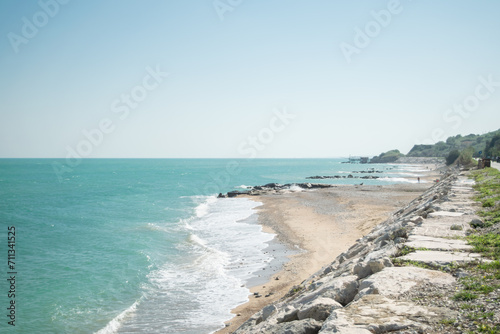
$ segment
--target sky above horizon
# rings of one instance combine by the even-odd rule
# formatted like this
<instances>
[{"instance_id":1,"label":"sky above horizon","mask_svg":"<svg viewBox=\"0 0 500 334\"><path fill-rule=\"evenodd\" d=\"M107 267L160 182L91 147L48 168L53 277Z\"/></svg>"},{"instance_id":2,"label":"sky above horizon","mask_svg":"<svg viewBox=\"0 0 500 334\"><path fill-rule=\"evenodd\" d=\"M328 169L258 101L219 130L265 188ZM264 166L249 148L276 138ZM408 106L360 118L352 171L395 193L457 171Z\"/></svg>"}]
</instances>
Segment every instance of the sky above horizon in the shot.
<instances>
[{"instance_id":1,"label":"sky above horizon","mask_svg":"<svg viewBox=\"0 0 500 334\"><path fill-rule=\"evenodd\" d=\"M0 158L79 158L320 158L359 155L372 156L391 149L407 153L414 144L433 143L458 134L480 134L500 129L500 1L488 1L351 1L303 0L249 1L245 0L143 1L50 0L26 1L4 0L0 4Z\"/></svg>"}]
</instances>

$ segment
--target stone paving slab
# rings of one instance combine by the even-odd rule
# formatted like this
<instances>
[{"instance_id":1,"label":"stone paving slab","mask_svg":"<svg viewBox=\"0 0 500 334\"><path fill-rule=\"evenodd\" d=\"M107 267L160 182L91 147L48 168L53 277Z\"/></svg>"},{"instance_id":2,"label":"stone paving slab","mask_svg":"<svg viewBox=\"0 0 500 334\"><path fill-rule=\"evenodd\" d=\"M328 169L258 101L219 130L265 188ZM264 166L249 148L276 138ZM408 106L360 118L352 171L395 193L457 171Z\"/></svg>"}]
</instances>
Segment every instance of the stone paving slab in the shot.
<instances>
[{"instance_id":1,"label":"stone paving slab","mask_svg":"<svg viewBox=\"0 0 500 334\"><path fill-rule=\"evenodd\" d=\"M468 177L464 175L465 176L460 175L457 179L457 182L454 184L465 184L471 186L475 184L476 183L475 180Z\"/></svg>"},{"instance_id":2,"label":"stone paving slab","mask_svg":"<svg viewBox=\"0 0 500 334\"><path fill-rule=\"evenodd\" d=\"M409 236L418 235L427 236L441 238L445 237L449 238L458 237L465 237L466 230L470 228L467 220L467 223L459 221L447 220L434 220L432 221L425 221L425 223L420 226L415 227ZM462 230L453 230L450 228L454 225L458 225L462 226Z\"/></svg>"},{"instance_id":3,"label":"stone paving slab","mask_svg":"<svg viewBox=\"0 0 500 334\"><path fill-rule=\"evenodd\" d=\"M451 192L455 192L468 193L473 193L475 192L472 188L468 187L451 187Z\"/></svg>"},{"instance_id":4,"label":"stone paving slab","mask_svg":"<svg viewBox=\"0 0 500 334\"><path fill-rule=\"evenodd\" d=\"M458 201L460 200L455 200L453 201L449 201L437 204L439 205L437 206L444 206L448 205L456 207L464 207L465 209L469 209L468 206L472 206L476 205L479 206L478 202L477 202L470 200L466 200ZM448 210L443 210L446 211L450 211Z\"/></svg>"},{"instance_id":5,"label":"stone paving slab","mask_svg":"<svg viewBox=\"0 0 500 334\"><path fill-rule=\"evenodd\" d=\"M442 211L439 211L435 212L429 213L428 217L437 217L441 216L452 217L458 217L464 215L464 213L458 212Z\"/></svg>"},{"instance_id":6,"label":"stone paving slab","mask_svg":"<svg viewBox=\"0 0 500 334\"><path fill-rule=\"evenodd\" d=\"M475 212L474 208L477 206L472 202L468 203L462 202L445 202L437 205L434 208L439 210L440 211L458 212L466 214L474 214Z\"/></svg>"},{"instance_id":7,"label":"stone paving slab","mask_svg":"<svg viewBox=\"0 0 500 334\"><path fill-rule=\"evenodd\" d=\"M417 251L398 258L403 260L407 260L421 262L429 264L433 263L441 265L448 265L453 262L458 263L463 263L481 259L481 255L476 253L460 252L438 251Z\"/></svg>"},{"instance_id":8,"label":"stone paving slab","mask_svg":"<svg viewBox=\"0 0 500 334\"><path fill-rule=\"evenodd\" d=\"M410 247L417 248L426 248L432 250L446 250L450 251L457 250L469 250L473 248L472 246L468 245L465 240L447 239L433 237L420 235L411 235L405 245Z\"/></svg>"},{"instance_id":9,"label":"stone paving slab","mask_svg":"<svg viewBox=\"0 0 500 334\"><path fill-rule=\"evenodd\" d=\"M450 191L449 193L449 197L452 197L455 201L460 198L467 199L472 199L476 194L476 192L457 191Z\"/></svg>"}]
</instances>

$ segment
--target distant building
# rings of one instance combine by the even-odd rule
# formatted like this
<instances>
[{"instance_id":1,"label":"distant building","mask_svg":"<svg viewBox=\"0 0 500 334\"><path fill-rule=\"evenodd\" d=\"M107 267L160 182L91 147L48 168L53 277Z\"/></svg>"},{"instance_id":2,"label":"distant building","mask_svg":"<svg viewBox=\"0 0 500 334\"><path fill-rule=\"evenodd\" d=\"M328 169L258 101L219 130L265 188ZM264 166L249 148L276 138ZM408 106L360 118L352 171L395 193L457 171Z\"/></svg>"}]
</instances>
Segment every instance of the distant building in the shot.
<instances>
[{"instance_id":1,"label":"distant building","mask_svg":"<svg viewBox=\"0 0 500 334\"><path fill-rule=\"evenodd\" d=\"M369 157L351 156L349 158L349 163L360 163L364 164L369 162Z\"/></svg>"}]
</instances>

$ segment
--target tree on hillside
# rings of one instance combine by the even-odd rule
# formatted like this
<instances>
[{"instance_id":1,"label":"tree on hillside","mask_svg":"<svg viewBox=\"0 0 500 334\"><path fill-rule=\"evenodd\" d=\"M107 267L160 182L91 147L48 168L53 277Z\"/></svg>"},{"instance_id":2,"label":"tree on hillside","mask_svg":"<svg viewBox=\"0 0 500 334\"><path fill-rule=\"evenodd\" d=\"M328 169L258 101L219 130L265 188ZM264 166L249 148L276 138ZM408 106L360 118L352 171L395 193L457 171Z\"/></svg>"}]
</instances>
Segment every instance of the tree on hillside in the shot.
<instances>
[{"instance_id":1,"label":"tree on hillside","mask_svg":"<svg viewBox=\"0 0 500 334\"><path fill-rule=\"evenodd\" d=\"M395 149L384 153L382 153L378 156L374 156L370 161L370 163L390 163L395 161L399 158L405 155L399 152L401 151Z\"/></svg>"},{"instance_id":2,"label":"tree on hillside","mask_svg":"<svg viewBox=\"0 0 500 334\"><path fill-rule=\"evenodd\" d=\"M491 157L493 157L500 156L500 134L497 134L490 140L486 142L485 151L485 155Z\"/></svg>"},{"instance_id":3,"label":"tree on hillside","mask_svg":"<svg viewBox=\"0 0 500 334\"><path fill-rule=\"evenodd\" d=\"M460 152L457 150L452 150L448 155L446 158L446 165L450 165L454 163L460 155Z\"/></svg>"},{"instance_id":4,"label":"tree on hillside","mask_svg":"<svg viewBox=\"0 0 500 334\"><path fill-rule=\"evenodd\" d=\"M474 148L470 146L466 148L460 153L460 154L457 160L458 164L465 166L475 165L473 164L475 164L473 159L472 158L474 152Z\"/></svg>"}]
</instances>

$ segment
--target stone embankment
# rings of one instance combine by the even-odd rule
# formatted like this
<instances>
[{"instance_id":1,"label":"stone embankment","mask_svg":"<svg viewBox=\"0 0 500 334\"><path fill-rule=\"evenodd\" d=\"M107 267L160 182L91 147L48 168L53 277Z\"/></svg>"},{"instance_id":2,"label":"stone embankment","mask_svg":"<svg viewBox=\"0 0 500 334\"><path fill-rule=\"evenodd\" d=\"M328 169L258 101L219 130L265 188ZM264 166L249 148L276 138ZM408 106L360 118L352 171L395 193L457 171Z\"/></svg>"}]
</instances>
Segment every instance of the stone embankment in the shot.
<instances>
[{"instance_id":1,"label":"stone embankment","mask_svg":"<svg viewBox=\"0 0 500 334\"><path fill-rule=\"evenodd\" d=\"M456 264L481 260L480 255L471 253L471 247L463 240L472 221L479 222L479 218L475 214L475 203L471 198L474 192L472 188L473 182L466 177L455 172L446 176L442 181L429 188L426 192L398 211L343 253L330 264L294 288L282 299L262 309L236 330L236 334L277 333L311 334L316 333L385 333L389 332L412 333L424 333L444 319L456 318L457 312L443 305L435 307L421 305L410 299L401 298L421 286L444 287L452 286L461 273L450 269ZM421 263L418 267L400 265L407 263Z\"/></svg>"}]
</instances>

